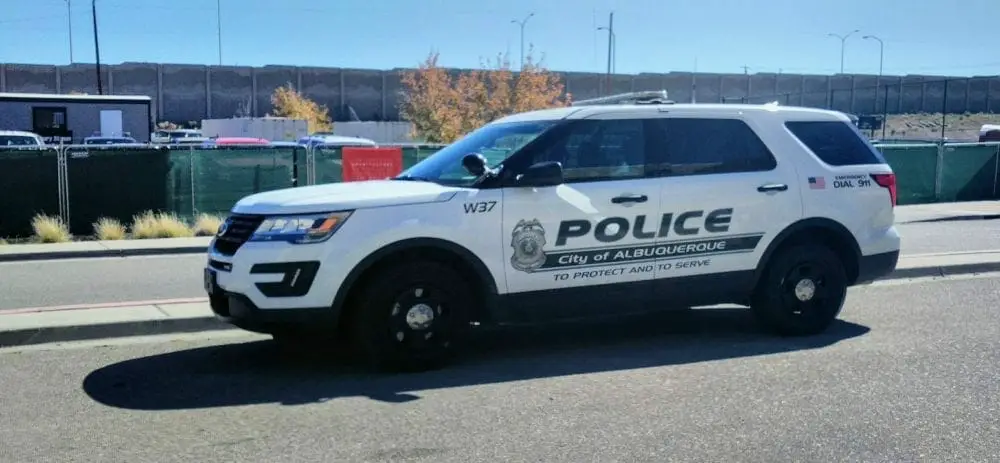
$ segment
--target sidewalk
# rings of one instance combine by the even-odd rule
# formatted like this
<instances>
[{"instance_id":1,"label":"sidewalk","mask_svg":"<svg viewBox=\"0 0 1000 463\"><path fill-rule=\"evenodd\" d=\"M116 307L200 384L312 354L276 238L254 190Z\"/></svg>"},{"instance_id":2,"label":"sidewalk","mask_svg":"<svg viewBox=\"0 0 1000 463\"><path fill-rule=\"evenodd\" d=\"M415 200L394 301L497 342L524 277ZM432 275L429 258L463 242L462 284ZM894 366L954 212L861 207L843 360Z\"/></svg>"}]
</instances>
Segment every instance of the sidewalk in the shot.
<instances>
[{"instance_id":1,"label":"sidewalk","mask_svg":"<svg viewBox=\"0 0 1000 463\"><path fill-rule=\"evenodd\" d=\"M89 241L65 243L39 244L18 244L0 245L0 262L97 257L120 257L150 255L205 253L212 237L194 237L190 238L176 238L129 240Z\"/></svg>"},{"instance_id":2,"label":"sidewalk","mask_svg":"<svg viewBox=\"0 0 1000 463\"><path fill-rule=\"evenodd\" d=\"M0 311L0 347L149 335L200 332L236 329L215 319L205 297L184 300L113 303L97 305L36 308ZM896 271L882 280L898 280L914 278L930 278L1000 271L1000 249L993 251L913 255L901 257Z\"/></svg>"},{"instance_id":3,"label":"sidewalk","mask_svg":"<svg viewBox=\"0 0 1000 463\"><path fill-rule=\"evenodd\" d=\"M53 244L26 244L0 245L0 262L95 257L120 257L150 255L205 253L212 237L189 238L107 241L95 241ZM975 202L941 203L918 205L898 206L895 211L897 223L929 222L949 220L975 220L1000 219L1000 201L979 201Z\"/></svg>"}]
</instances>

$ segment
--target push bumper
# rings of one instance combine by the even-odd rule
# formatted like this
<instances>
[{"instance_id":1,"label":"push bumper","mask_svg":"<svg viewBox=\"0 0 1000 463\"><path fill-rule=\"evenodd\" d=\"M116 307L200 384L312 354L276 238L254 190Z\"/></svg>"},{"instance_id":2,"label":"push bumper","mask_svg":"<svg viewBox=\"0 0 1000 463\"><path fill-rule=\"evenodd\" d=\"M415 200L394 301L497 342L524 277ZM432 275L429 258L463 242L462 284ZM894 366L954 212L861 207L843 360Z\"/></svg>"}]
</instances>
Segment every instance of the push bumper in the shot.
<instances>
[{"instance_id":1,"label":"push bumper","mask_svg":"<svg viewBox=\"0 0 1000 463\"><path fill-rule=\"evenodd\" d=\"M855 284L859 285L873 282L892 273L896 268L899 258L900 253L897 249L896 251L869 255L860 257L859 262L858 277Z\"/></svg>"}]
</instances>

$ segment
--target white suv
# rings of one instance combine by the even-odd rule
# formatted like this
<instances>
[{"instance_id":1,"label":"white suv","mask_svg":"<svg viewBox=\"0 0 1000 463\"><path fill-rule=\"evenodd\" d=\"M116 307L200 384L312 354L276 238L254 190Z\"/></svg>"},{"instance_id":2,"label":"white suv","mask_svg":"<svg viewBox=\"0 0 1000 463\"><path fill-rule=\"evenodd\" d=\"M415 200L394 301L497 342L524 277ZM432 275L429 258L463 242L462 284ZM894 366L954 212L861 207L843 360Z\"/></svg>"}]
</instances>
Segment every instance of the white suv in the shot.
<instances>
[{"instance_id":1,"label":"white suv","mask_svg":"<svg viewBox=\"0 0 1000 463\"><path fill-rule=\"evenodd\" d=\"M473 132L397 176L386 180L328 184L260 193L239 201L211 244L204 282L217 317L238 327L294 341L319 332L350 341L373 365L422 370L443 364L470 326L513 324L732 303L749 306L763 325L784 336L821 333L839 314L849 286L870 282L895 270L901 242L894 225L895 177L890 167L843 113L814 109L757 105L676 104L626 95L611 103L601 101L507 116Z\"/></svg>"}]
</instances>

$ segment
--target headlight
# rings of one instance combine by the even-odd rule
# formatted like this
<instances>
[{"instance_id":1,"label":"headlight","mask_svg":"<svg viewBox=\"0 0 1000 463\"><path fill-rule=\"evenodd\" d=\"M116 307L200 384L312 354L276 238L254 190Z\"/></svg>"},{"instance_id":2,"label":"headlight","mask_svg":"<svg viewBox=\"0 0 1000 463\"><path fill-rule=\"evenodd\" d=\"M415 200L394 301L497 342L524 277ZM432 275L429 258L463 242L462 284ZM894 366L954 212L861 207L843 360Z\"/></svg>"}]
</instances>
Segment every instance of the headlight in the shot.
<instances>
[{"instance_id":1,"label":"headlight","mask_svg":"<svg viewBox=\"0 0 1000 463\"><path fill-rule=\"evenodd\" d=\"M270 217L264 220L251 237L249 241L280 241L298 244L317 243L329 239L341 226L352 213L349 211L321 214L281 216Z\"/></svg>"}]
</instances>

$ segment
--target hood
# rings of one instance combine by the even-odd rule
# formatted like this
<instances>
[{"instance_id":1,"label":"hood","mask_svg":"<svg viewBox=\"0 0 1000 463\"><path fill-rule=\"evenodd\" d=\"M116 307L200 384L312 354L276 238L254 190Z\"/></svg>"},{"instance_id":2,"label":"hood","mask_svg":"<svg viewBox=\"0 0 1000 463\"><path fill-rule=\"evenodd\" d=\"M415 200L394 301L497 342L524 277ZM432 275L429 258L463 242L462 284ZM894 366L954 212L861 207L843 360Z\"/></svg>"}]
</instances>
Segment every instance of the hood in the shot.
<instances>
[{"instance_id":1,"label":"hood","mask_svg":"<svg viewBox=\"0 0 1000 463\"><path fill-rule=\"evenodd\" d=\"M244 198L237 202L233 209L233 213L256 214L292 214L326 212L340 210L446 201L450 199L458 192L459 188L443 186L435 183L410 181L372 180L370 181L345 182L284 189L255 194Z\"/></svg>"}]
</instances>

